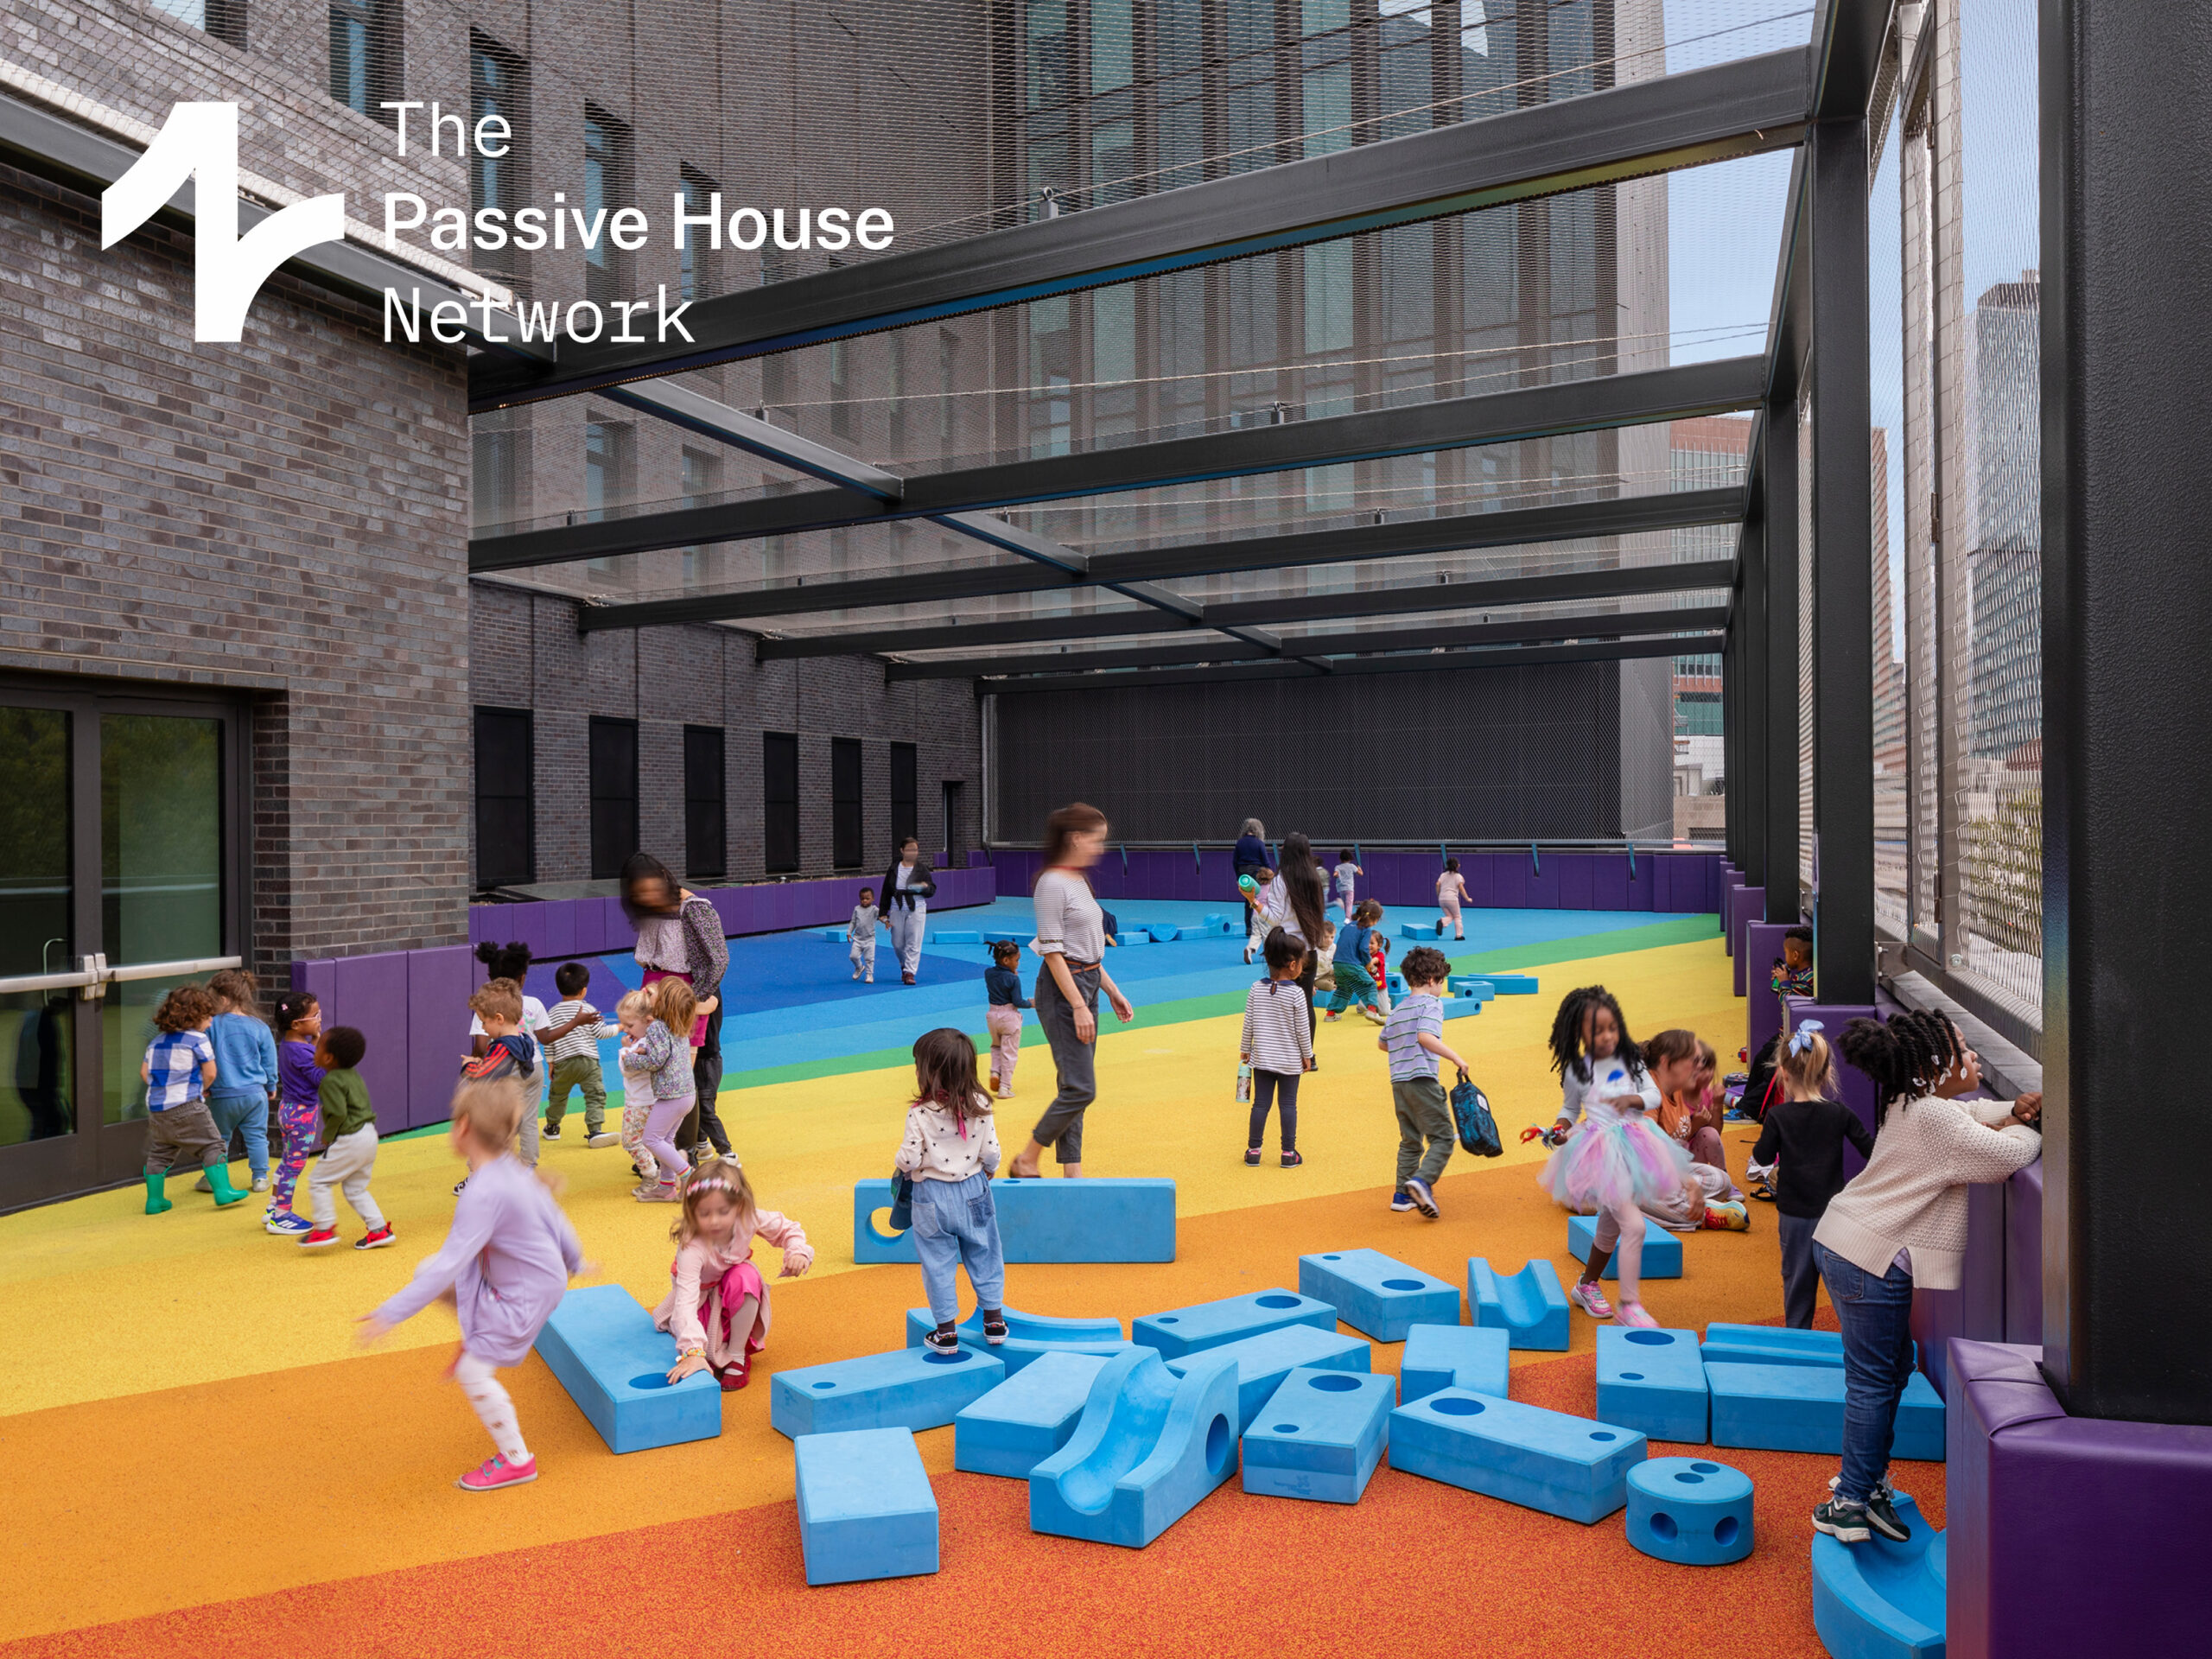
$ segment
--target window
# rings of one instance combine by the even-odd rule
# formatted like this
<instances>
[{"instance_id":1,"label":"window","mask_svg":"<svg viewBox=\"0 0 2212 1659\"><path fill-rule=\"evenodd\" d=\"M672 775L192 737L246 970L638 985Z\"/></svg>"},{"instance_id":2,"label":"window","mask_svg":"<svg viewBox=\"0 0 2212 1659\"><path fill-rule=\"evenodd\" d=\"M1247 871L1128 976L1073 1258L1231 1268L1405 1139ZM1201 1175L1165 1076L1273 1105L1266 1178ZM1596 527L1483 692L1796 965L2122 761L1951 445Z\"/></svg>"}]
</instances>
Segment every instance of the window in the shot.
<instances>
[{"instance_id":1,"label":"window","mask_svg":"<svg viewBox=\"0 0 2212 1659\"><path fill-rule=\"evenodd\" d=\"M902 844L906 837L918 836L917 798L917 748L911 743L893 743L891 747L891 800L892 836L894 848Z\"/></svg>"},{"instance_id":2,"label":"window","mask_svg":"<svg viewBox=\"0 0 2212 1659\"><path fill-rule=\"evenodd\" d=\"M618 210L632 206L631 135L626 124L588 104L584 125L584 219L587 226L598 226L585 250L588 299L604 306L616 298L628 298L627 260L615 246L608 222Z\"/></svg>"},{"instance_id":3,"label":"window","mask_svg":"<svg viewBox=\"0 0 2212 1659\"><path fill-rule=\"evenodd\" d=\"M476 887L480 890L534 881L534 816L532 810L533 728L531 711L479 707L474 712L474 743Z\"/></svg>"},{"instance_id":4,"label":"window","mask_svg":"<svg viewBox=\"0 0 2212 1659\"><path fill-rule=\"evenodd\" d=\"M720 728L686 726L683 729L685 801L685 869L694 877L722 877L727 872L724 731Z\"/></svg>"},{"instance_id":5,"label":"window","mask_svg":"<svg viewBox=\"0 0 2212 1659\"><path fill-rule=\"evenodd\" d=\"M607 880L619 875L623 864L638 849L638 728L635 721L593 717L589 722L588 745L590 855L592 880Z\"/></svg>"},{"instance_id":6,"label":"window","mask_svg":"<svg viewBox=\"0 0 2212 1659\"><path fill-rule=\"evenodd\" d=\"M395 124L397 111L381 109L379 104L400 98L403 81L399 11L395 0L331 0L328 15L330 96L337 102L390 126Z\"/></svg>"},{"instance_id":7,"label":"window","mask_svg":"<svg viewBox=\"0 0 2212 1659\"><path fill-rule=\"evenodd\" d=\"M764 870L772 874L798 871L800 862L798 739L794 734L763 733Z\"/></svg>"},{"instance_id":8,"label":"window","mask_svg":"<svg viewBox=\"0 0 2212 1659\"><path fill-rule=\"evenodd\" d=\"M505 122L511 137L491 147L505 149L503 156L486 156L473 142L469 147L472 207L478 212L493 208L510 217L527 202L529 188L526 162L529 129L527 67L522 60L488 37L471 31L471 132L485 119L495 117ZM504 270L512 270L519 259L510 241L498 250L485 251L475 255L485 265Z\"/></svg>"},{"instance_id":9,"label":"window","mask_svg":"<svg viewBox=\"0 0 2212 1659\"><path fill-rule=\"evenodd\" d=\"M839 868L856 868L863 862L862 746L857 739L834 739L831 748L833 864Z\"/></svg>"},{"instance_id":10,"label":"window","mask_svg":"<svg viewBox=\"0 0 2212 1659\"><path fill-rule=\"evenodd\" d=\"M479 529L511 523L518 516L525 489L524 474L530 434L525 430L476 430L472 435L473 464L472 491L474 524Z\"/></svg>"},{"instance_id":11,"label":"window","mask_svg":"<svg viewBox=\"0 0 2212 1659\"><path fill-rule=\"evenodd\" d=\"M687 225L680 255L679 277L681 297L686 300L702 298L720 290L717 255L711 243L709 226ZM711 179L686 164L679 171L685 212L691 216L707 213L718 188Z\"/></svg>"},{"instance_id":12,"label":"window","mask_svg":"<svg viewBox=\"0 0 2212 1659\"><path fill-rule=\"evenodd\" d=\"M635 432L631 423L602 420L588 420L585 426L584 467L584 521L595 522L604 518L609 509L627 504L631 495ZM620 567L613 557L587 560L588 575L602 580L613 578Z\"/></svg>"},{"instance_id":13,"label":"window","mask_svg":"<svg viewBox=\"0 0 2212 1659\"><path fill-rule=\"evenodd\" d=\"M708 505L721 486L721 459L717 455L688 447L681 451L683 505L688 508ZM689 588L715 581L718 575L714 549L695 546L683 551L683 580Z\"/></svg>"},{"instance_id":14,"label":"window","mask_svg":"<svg viewBox=\"0 0 2212 1659\"><path fill-rule=\"evenodd\" d=\"M829 365L831 430L838 436L850 436L852 430L850 369L850 348L848 341L839 340L830 342Z\"/></svg>"},{"instance_id":15,"label":"window","mask_svg":"<svg viewBox=\"0 0 2212 1659\"><path fill-rule=\"evenodd\" d=\"M242 52L247 48L245 0L152 0L153 10L205 33Z\"/></svg>"}]
</instances>

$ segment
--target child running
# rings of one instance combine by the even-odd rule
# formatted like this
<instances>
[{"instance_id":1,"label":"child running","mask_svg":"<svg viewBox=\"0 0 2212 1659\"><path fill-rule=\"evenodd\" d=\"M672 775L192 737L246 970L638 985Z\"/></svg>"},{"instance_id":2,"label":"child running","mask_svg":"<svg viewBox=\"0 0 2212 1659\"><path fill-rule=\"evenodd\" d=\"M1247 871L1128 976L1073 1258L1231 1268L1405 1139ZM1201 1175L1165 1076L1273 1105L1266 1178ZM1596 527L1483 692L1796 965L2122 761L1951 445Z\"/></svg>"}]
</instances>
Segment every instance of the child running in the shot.
<instances>
[{"instance_id":1,"label":"child running","mask_svg":"<svg viewBox=\"0 0 2212 1659\"><path fill-rule=\"evenodd\" d=\"M848 923L849 956L853 966L853 980L873 983L874 978L879 914L873 887L863 887Z\"/></svg>"},{"instance_id":2,"label":"child running","mask_svg":"<svg viewBox=\"0 0 2212 1659\"><path fill-rule=\"evenodd\" d=\"M1372 933L1383 917L1383 907L1370 899L1357 905L1343 927L1338 930L1332 957L1333 986L1325 1022L1336 1023L1347 1007L1357 1004L1369 1020L1380 1025L1385 1019L1379 1005L1376 983L1371 975L1369 953Z\"/></svg>"},{"instance_id":3,"label":"child running","mask_svg":"<svg viewBox=\"0 0 2212 1659\"><path fill-rule=\"evenodd\" d=\"M993 966L985 972L985 984L988 996L987 1027L992 1039L990 1070L992 1092L1001 1100L1014 1098L1014 1078L1020 1047L1021 1010L1033 1007L1033 1001L1023 997L1019 968L1020 946L1012 939L996 941L992 947Z\"/></svg>"},{"instance_id":4,"label":"child running","mask_svg":"<svg viewBox=\"0 0 2212 1659\"><path fill-rule=\"evenodd\" d=\"M1314 1065L1305 994L1298 983L1306 952L1282 927L1270 931L1263 948L1269 976L1249 988L1240 1041L1240 1059L1252 1067L1253 1089L1244 1164L1257 1167L1262 1162L1264 1135L1272 1103L1280 1103L1281 1167L1294 1168L1304 1161L1296 1148L1297 1098L1301 1076Z\"/></svg>"},{"instance_id":5,"label":"child running","mask_svg":"<svg viewBox=\"0 0 2212 1659\"><path fill-rule=\"evenodd\" d=\"M596 1011L584 999L590 982L589 969L582 962L566 962L555 972L556 985L563 1000L548 1012L549 1027L543 1057L549 1070L549 1092L543 1139L561 1140L569 1095L580 1089L584 1097L587 1146L595 1148L619 1144L619 1136L605 1131L606 1095L598 1045L601 1040L620 1038L620 1028L600 1020Z\"/></svg>"},{"instance_id":6,"label":"child running","mask_svg":"<svg viewBox=\"0 0 2212 1659\"><path fill-rule=\"evenodd\" d=\"M812 1265L815 1255L798 1224L779 1213L759 1210L745 1173L736 1161L715 1156L703 1160L683 1180L683 1209L670 1234L679 1248L671 1268L671 1289L652 1313L656 1325L677 1338L679 1358L667 1376L671 1384L702 1370L711 1370L725 1392L747 1386L752 1358L764 1345L770 1322L767 1286L750 1259L756 1236L784 1251L779 1279L803 1275Z\"/></svg>"},{"instance_id":7,"label":"child running","mask_svg":"<svg viewBox=\"0 0 2212 1659\"><path fill-rule=\"evenodd\" d=\"M957 1267L965 1265L988 1344L1002 1344L1008 1332L1003 1314L1004 1256L989 1179L1001 1161L990 1100L976 1085L976 1054L971 1039L959 1030L939 1028L925 1033L914 1046L917 1094L910 1106L894 1166L912 1179L912 1234L935 1328L924 1338L932 1353L949 1354L958 1351Z\"/></svg>"},{"instance_id":8,"label":"child running","mask_svg":"<svg viewBox=\"0 0 2212 1659\"><path fill-rule=\"evenodd\" d=\"M1442 952L1423 945L1408 952L1402 969L1408 992L1390 1013L1376 1045L1388 1054L1394 1100L1401 1135L1392 1211L1416 1210L1431 1221L1441 1217L1433 1192L1455 1144L1455 1130L1448 1097L1438 1077L1438 1059L1446 1059L1464 1071L1467 1062L1442 1041L1442 995L1450 969Z\"/></svg>"},{"instance_id":9,"label":"child running","mask_svg":"<svg viewBox=\"0 0 2212 1659\"><path fill-rule=\"evenodd\" d=\"M1844 1189L1843 1147L1847 1143L1869 1158L1874 1140L1855 1113L1835 1097L1832 1055L1820 1021L1806 1020L1787 1036L1777 1067L1784 1097L1770 1107L1751 1157L1761 1167L1780 1166L1772 1183L1781 1243L1785 1322L1790 1328L1812 1329L1820 1281L1814 1249L1815 1234L1832 1200Z\"/></svg>"},{"instance_id":10,"label":"child running","mask_svg":"<svg viewBox=\"0 0 2212 1659\"><path fill-rule=\"evenodd\" d=\"M1351 850L1340 850L1339 861L1331 873L1337 893L1338 903L1347 918L1353 918L1356 906L1356 885L1357 877L1364 874L1363 869L1354 860Z\"/></svg>"},{"instance_id":11,"label":"child running","mask_svg":"<svg viewBox=\"0 0 2212 1659\"><path fill-rule=\"evenodd\" d=\"M1465 938L1462 918L1462 907L1468 900L1468 893L1459 861L1448 856L1435 885L1438 906L1452 927L1455 940L1464 941Z\"/></svg>"},{"instance_id":12,"label":"child running","mask_svg":"<svg viewBox=\"0 0 2212 1659\"><path fill-rule=\"evenodd\" d=\"M642 1202L678 1203L689 1161L671 1137L696 1104L696 1092L690 1048L681 1033L692 1030L697 1003L687 982L680 977L664 977L643 990L626 996L619 1006L621 1027L630 1039L621 1055L626 1077L626 1145L631 1118L627 1086L633 1075L641 1077L652 1097L639 1135L640 1147L658 1167L657 1175L640 1167L646 1179L632 1194Z\"/></svg>"},{"instance_id":13,"label":"child running","mask_svg":"<svg viewBox=\"0 0 2212 1659\"><path fill-rule=\"evenodd\" d=\"M156 1033L146 1050L140 1073L147 1090L148 1129L143 1171L146 1185L145 1214L160 1214L174 1207L164 1193L168 1173L175 1163L189 1158L203 1168L219 1209L239 1203L250 1195L230 1185L226 1146L219 1137L204 1095L218 1075L216 1054L207 1031L217 1011L217 1001L203 986L186 984L167 994L153 1015Z\"/></svg>"},{"instance_id":14,"label":"child running","mask_svg":"<svg viewBox=\"0 0 2212 1659\"><path fill-rule=\"evenodd\" d=\"M538 1471L520 1432L512 1401L496 1376L498 1369L521 1364L573 1277L586 1268L576 1235L547 1187L512 1155L526 1099L521 1084L508 1080L462 1083L453 1099L449 1141L470 1172L447 1240L399 1293L362 1319L364 1342L372 1341L442 1296L453 1298L463 1345L450 1370L495 1444L495 1455L456 1481L463 1491L483 1493L536 1480Z\"/></svg>"},{"instance_id":15,"label":"child running","mask_svg":"<svg viewBox=\"0 0 2212 1659\"><path fill-rule=\"evenodd\" d=\"M321 1113L320 1087L326 1071L315 1060L321 1033L321 1010L313 993L292 990L278 997L274 1007L278 1072L278 1122L282 1144L270 1189L270 1201L264 1217L264 1230L275 1236L296 1237L313 1231L313 1224L291 1209L297 1183L315 1144Z\"/></svg>"},{"instance_id":16,"label":"child running","mask_svg":"<svg viewBox=\"0 0 2212 1659\"><path fill-rule=\"evenodd\" d=\"M518 1132L522 1163L535 1169L540 1154L537 1114L541 1052L535 1038L524 1027L528 1006L536 1000L524 998L519 981L496 977L477 989L469 999L475 1053L463 1062L461 1081L487 1082L512 1079L518 1083L524 1105ZM452 1188L456 1196L463 1191L467 1175ZM543 1027L544 1012L540 1007L538 1018Z\"/></svg>"},{"instance_id":17,"label":"child running","mask_svg":"<svg viewBox=\"0 0 2212 1659\"><path fill-rule=\"evenodd\" d=\"M217 1077L209 1092L208 1105L217 1135L227 1154L233 1131L242 1135L248 1160L251 1192L267 1192L270 1174L268 1118L278 1077L278 1060L273 1036L257 1006L257 986L253 976L238 969L214 973L207 985L219 1009L207 1032L217 1058ZM195 1190L210 1192L213 1184L203 1175Z\"/></svg>"},{"instance_id":18,"label":"child running","mask_svg":"<svg viewBox=\"0 0 2212 1659\"><path fill-rule=\"evenodd\" d=\"M318 1088L324 1145L309 1184L314 1226L297 1241L302 1249L322 1249L336 1243L336 1203L331 1188L339 1186L368 1231L353 1247L364 1250L388 1247L397 1238L368 1187L378 1148L378 1133L368 1088L356 1068L367 1052L365 1037L357 1029L340 1026L322 1033L314 1061L323 1071Z\"/></svg>"}]
</instances>

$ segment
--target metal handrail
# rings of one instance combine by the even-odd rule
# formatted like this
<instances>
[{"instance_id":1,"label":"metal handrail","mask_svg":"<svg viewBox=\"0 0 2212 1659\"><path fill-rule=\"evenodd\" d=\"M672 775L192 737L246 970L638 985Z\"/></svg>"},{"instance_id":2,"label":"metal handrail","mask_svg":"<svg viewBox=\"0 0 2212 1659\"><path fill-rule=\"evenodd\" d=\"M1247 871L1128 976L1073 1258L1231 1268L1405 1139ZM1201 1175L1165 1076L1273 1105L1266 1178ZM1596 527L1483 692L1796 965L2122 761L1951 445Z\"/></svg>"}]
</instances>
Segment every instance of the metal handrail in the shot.
<instances>
[{"instance_id":1,"label":"metal handrail","mask_svg":"<svg viewBox=\"0 0 2212 1659\"><path fill-rule=\"evenodd\" d=\"M0 995L30 994L54 990L78 989L87 994L107 984L189 976L243 966L243 958L238 955L110 966L102 955L80 959L88 965L62 973L0 977Z\"/></svg>"}]
</instances>

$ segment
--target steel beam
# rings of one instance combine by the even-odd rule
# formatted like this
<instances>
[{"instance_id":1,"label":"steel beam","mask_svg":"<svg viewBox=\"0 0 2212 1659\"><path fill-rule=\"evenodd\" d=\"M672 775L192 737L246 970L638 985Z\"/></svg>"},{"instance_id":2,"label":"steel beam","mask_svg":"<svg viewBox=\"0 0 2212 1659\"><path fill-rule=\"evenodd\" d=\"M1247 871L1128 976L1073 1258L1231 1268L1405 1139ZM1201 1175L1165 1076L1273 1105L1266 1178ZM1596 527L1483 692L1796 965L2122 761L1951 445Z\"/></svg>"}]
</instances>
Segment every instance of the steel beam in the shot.
<instances>
[{"instance_id":1,"label":"steel beam","mask_svg":"<svg viewBox=\"0 0 2212 1659\"><path fill-rule=\"evenodd\" d=\"M1878 79L1895 0L1821 0L1813 21L1812 50L1815 63L1816 85L1810 107L1815 120L1860 120L1866 118Z\"/></svg>"},{"instance_id":2,"label":"steel beam","mask_svg":"<svg viewBox=\"0 0 2212 1659\"><path fill-rule=\"evenodd\" d=\"M1799 481L1797 408L1794 399L1770 406L1760 421L1759 493L1755 506L1761 529L1766 581L1764 696L1767 712L1764 758L1765 920L1795 925L1803 916L1800 850L1800 614L1801 599Z\"/></svg>"}]
</instances>

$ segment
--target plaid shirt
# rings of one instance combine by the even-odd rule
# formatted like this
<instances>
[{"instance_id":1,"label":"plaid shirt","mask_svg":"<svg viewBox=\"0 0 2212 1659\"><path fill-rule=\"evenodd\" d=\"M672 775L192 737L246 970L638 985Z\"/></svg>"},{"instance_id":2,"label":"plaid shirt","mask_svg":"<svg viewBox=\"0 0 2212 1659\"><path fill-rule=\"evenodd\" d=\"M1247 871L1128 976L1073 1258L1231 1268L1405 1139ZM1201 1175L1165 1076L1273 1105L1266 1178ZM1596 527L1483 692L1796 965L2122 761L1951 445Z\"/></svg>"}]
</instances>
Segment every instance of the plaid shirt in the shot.
<instances>
[{"instance_id":1,"label":"plaid shirt","mask_svg":"<svg viewBox=\"0 0 2212 1659\"><path fill-rule=\"evenodd\" d=\"M148 1109L154 1113L193 1103L202 1096L203 1090L201 1066L214 1063L215 1055L212 1041L203 1031L188 1031L159 1033L146 1050Z\"/></svg>"}]
</instances>

